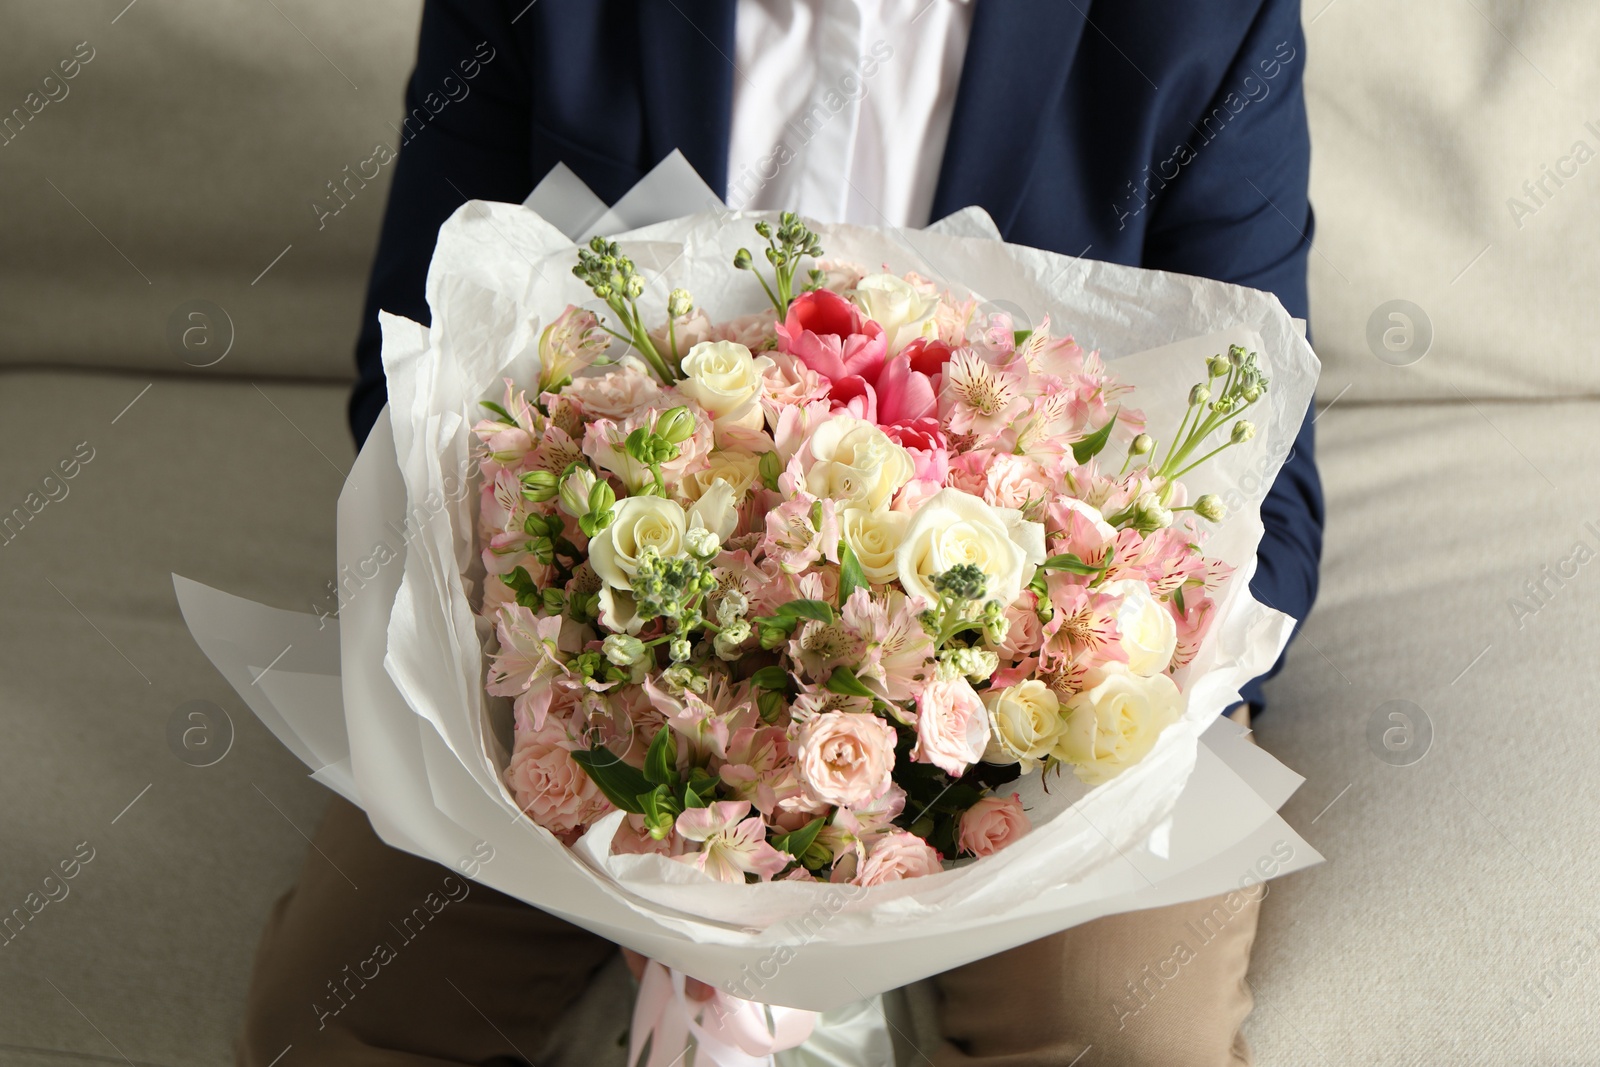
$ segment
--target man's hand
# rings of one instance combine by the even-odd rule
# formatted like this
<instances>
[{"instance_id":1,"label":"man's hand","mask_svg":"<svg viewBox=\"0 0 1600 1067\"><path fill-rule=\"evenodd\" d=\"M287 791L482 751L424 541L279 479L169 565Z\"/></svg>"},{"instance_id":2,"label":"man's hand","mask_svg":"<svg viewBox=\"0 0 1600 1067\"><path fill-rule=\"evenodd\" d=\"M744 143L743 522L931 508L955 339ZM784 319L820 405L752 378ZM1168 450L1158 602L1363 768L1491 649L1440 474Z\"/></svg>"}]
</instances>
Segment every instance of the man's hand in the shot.
<instances>
[{"instance_id":1,"label":"man's hand","mask_svg":"<svg viewBox=\"0 0 1600 1067\"><path fill-rule=\"evenodd\" d=\"M715 995L715 989L709 985L689 976L686 981L686 993L691 1000L706 1001ZM636 952L623 947L622 952L628 967L636 981L641 980L649 959Z\"/></svg>"}]
</instances>

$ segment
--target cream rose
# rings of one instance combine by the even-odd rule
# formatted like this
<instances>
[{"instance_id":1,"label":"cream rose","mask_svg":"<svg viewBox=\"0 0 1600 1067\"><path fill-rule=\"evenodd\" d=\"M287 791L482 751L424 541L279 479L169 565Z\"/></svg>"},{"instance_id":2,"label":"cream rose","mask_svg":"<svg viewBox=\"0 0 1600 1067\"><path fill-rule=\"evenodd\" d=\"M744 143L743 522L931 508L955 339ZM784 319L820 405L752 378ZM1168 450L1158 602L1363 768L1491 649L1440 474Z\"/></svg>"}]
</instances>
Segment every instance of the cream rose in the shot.
<instances>
[{"instance_id":1,"label":"cream rose","mask_svg":"<svg viewBox=\"0 0 1600 1067\"><path fill-rule=\"evenodd\" d=\"M647 547L655 547L664 558L680 554L687 525L687 516L682 507L674 501L654 496L629 496L620 501L614 506L612 523L591 540L589 547L590 563L596 573L607 586L620 589L630 589L640 553Z\"/></svg>"},{"instance_id":2,"label":"cream rose","mask_svg":"<svg viewBox=\"0 0 1600 1067\"><path fill-rule=\"evenodd\" d=\"M1101 785L1140 761L1150 752L1162 730L1180 717L1183 701L1177 686L1166 675L1140 676L1130 672L1117 663L1100 671L1094 685L1070 699L1065 709L1066 727L1054 748L1054 755L1073 766L1078 778L1089 785Z\"/></svg>"},{"instance_id":3,"label":"cream rose","mask_svg":"<svg viewBox=\"0 0 1600 1067\"><path fill-rule=\"evenodd\" d=\"M768 357L753 357L748 347L733 341L705 341L694 345L681 362L684 379L676 385L680 393L692 400L712 416L719 429L735 426L756 431L763 426L764 416L758 399L763 385L763 374L774 365Z\"/></svg>"},{"instance_id":4,"label":"cream rose","mask_svg":"<svg viewBox=\"0 0 1600 1067\"><path fill-rule=\"evenodd\" d=\"M911 479L915 471L914 463L905 449L893 441L874 424L848 416L835 416L820 423L812 432L805 446L811 459L806 476L807 489L814 496L832 499L841 504L854 504L872 511L884 508L895 493Z\"/></svg>"},{"instance_id":5,"label":"cream rose","mask_svg":"<svg viewBox=\"0 0 1600 1067\"><path fill-rule=\"evenodd\" d=\"M929 584L933 577L959 564L976 564L989 578L985 597L1009 605L1032 578L1036 566L1045 560L1043 525L1025 520L1015 511L994 508L975 496L953 489L943 489L929 498L913 516L896 555L896 569L901 584L908 594L934 604L939 598Z\"/></svg>"},{"instance_id":6,"label":"cream rose","mask_svg":"<svg viewBox=\"0 0 1600 1067\"><path fill-rule=\"evenodd\" d=\"M884 510L870 510L859 507L846 507L840 514L840 529L842 538L849 546L859 562L868 580L874 584L883 584L894 580L897 575L895 557L911 516L901 512Z\"/></svg>"},{"instance_id":7,"label":"cream rose","mask_svg":"<svg viewBox=\"0 0 1600 1067\"><path fill-rule=\"evenodd\" d=\"M1106 584L1100 590L1122 598L1115 614L1121 646L1128 656L1128 667L1135 674L1149 676L1163 673L1171 661L1176 645L1176 622L1173 615L1152 596L1145 582L1135 579L1125 579Z\"/></svg>"},{"instance_id":8,"label":"cream rose","mask_svg":"<svg viewBox=\"0 0 1600 1067\"><path fill-rule=\"evenodd\" d=\"M983 759L992 764L1020 763L1024 773L1034 771L1058 743L1066 727L1057 695L1040 680L1031 679L1000 690L988 690L981 694L990 719L991 734Z\"/></svg>"},{"instance_id":9,"label":"cream rose","mask_svg":"<svg viewBox=\"0 0 1600 1067\"><path fill-rule=\"evenodd\" d=\"M902 278L889 274L876 274L862 278L851 292L851 297L868 318L878 323L883 329L889 355L894 355L909 342L919 337L933 338L937 336L937 326L932 317L938 305L937 297L920 291Z\"/></svg>"},{"instance_id":10,"label":"cream rose","mask_svg":"<svg viewBox=\"0 0 1600 1067\"><path fill-rule=\"evenodd\" d=\"M689 473L679 487L684 496L691 500L699 500L717 480L726 481L733 489L736 500L742 500L759 475L759 456L745 452L717 450L710 453L706 459L706 465Z\"/></svg>"}]
</instances>

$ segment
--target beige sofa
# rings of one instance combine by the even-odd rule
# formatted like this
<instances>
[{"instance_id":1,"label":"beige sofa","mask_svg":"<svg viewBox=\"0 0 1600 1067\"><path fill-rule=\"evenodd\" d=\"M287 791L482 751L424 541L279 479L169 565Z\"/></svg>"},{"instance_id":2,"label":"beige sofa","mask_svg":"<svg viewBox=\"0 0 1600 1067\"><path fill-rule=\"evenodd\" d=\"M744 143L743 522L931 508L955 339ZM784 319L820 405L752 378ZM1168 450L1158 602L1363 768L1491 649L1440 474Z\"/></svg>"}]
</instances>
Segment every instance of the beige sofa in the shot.
<instances>
[{"instance_id":1,"label":"beige sofa","mask_svg":"<svg viewBox=\"0 0 1600 1067\"><path fill-rule=\"evenodd\" d=\"M71 5L7 4L0 41L0 115L27 106L0 144L0 364L0 581L0 826L0 912L42 901L0 939L0 1062L22 1065L109 1062L197 1065L228 1062L257 933L271 903L289 884L327 795L245 709L188 638L173 599L170 571L297 611L329 605L335 496L353 455L342 415L359 304L388 175L317 226L324 184L392 138L419 4L98 0ZM1258 727L1260 741L1308 778L1285 812L1329 862L1273 885L1249 979L1258 999L1248 1030L1261 1064L1543 1064L1592 1062L1600 1045L1600 919L1594 594L1600 587L1600 508L1591 471L1600 453L1600 363L1593 358L1600 163L1578 162L1575 141L1600 150L1600 80L1592 60L1600 13L1552 2L1312 0L1307 8L1318 240L1313 262L1313 332L1326 364L1318 432L1330 509L1323 595ZM593 1063L623 1022L615 983L568 1044L567 1061Z\"/></svg>"}]
</instances>

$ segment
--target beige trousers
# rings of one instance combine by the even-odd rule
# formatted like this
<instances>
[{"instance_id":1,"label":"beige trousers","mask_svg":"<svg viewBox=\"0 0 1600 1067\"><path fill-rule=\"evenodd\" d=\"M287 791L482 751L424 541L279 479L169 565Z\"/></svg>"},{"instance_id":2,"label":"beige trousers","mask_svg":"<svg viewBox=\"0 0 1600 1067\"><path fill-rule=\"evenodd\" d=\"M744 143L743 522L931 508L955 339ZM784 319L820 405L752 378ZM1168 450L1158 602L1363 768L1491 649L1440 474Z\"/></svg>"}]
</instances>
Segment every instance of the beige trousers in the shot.
<instances>
[{"instance_id":1,"label":"beige trousers","mask_svg":"<svg viewBox=\"0 0 1600 1067\"><path fill-rule=\"evenodd\" d=\"M440 867L382 844L359 809L335 798L294 889L277 903L256 957L238 1063L243 1067L268 1067L292 1045L278 1067L423 1067L427 1065L536 1063L551 1030L617 948L599 937ZM1231 894L1210 900L1107 917L947 972L935 979L941 1043L912 1053L912 1063L940 1067L1108 1067L1114 1065L1205 1067L1250 1063L1240 1028L1253 1003L1245 980L1260 900Z\"/></svg>"}]
</instances>

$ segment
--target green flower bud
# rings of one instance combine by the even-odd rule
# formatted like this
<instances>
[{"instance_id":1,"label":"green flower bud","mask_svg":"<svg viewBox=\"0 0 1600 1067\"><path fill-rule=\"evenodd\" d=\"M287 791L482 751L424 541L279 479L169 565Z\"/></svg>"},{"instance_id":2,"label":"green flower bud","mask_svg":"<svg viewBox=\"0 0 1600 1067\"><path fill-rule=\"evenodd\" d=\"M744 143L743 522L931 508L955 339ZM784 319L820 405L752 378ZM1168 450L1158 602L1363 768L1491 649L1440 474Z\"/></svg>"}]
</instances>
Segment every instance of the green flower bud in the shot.
<instances>
[{"instance_id":1,"label":"green flower bud","mask_svg":"<svg viewBox=\"0 0 1600 1067\"><path fill-rule=\"evenodd\" d=\"M672 831L675 823L675 818L672 813L663 811L652 815L644 816L645 825L651 837L655 840L665 840Z\"/></svg>"},{"instance_id":2,"label":"green flower bud","mask_svg":"<svg viewBox=\"0 0 1600 1067\"><path fill-rule=\"evenodd\" d=\"M1233 367L1239 367L1244 364L1246 357L1246 352L1240 345L1231 345L1228 354L1228 360Z\"/></svg>"},{"instance_id":3,"label":"green flower bud","mask_svg":"<svg viewBox=\"0 0 1600 1067\"><path fill-rule=\"evenodd\" d=\"M777 722L785 709L787 703L783 692L778 690L763 690L757 697L758 710L764 722L771 724Z\"/></svg>"},{"instance_id":4,"label":"green flower bud","mask_svg":"<svg viewBox=\"0 0 1600 1067\"><path fill-rule=\"evenodd\" d=\"M1172 512L1163 505L1159 496L1153 492L1146 492L1139 497L1134 506L1133 523L1136 529L1146 533L1170 526L1173 518Z\"/></svg>"},{"instance_id":5,"label":"green flower bud","mask_svg":"<svg viewBox=\"0 0 1600 1067\"><path fill-rule=\"evenodd\" d=\"M1255 425L1247 420L1241 420L1234 424L1231 435L1231 444L1241 444L1253 438L1255 434Z\"/></svg>"},{"instance_id":6,"label":"green flower bud","mask_svg":"<svg viewBox=\"0 0 1600 1067\"><path fill-rule=\"evenodd\" d=\"M588 511L593 514L608 513L615 506L616 500L615 492L607 482L597 480L588 493Z\"/></svg>"},{"instance_id":7,"label":"green flower bud","mask_svg":"<svg viewBox=\"0 0 1600 1067\"><path fill-rule=\"evenodd\" d=\"M695 419L686 407L680 406L671 409L657 417L654 431L655 435L672 444L680 444L692 437L695 431Z\"/></svg>"},{"instance_id":8,"label":"green flower bud","mask_svg":"<svg viewBox=\"0 0 1600 1067\"><path fill-rule=\"evenodd\" d=\"M781 648L789 642L789 631L778 626L762 625L759 630L759 638L761 646L764 650L771 651Z\"/></svg>"},{"instance_id":9,"label":"green flower bud","mask_svg":"<svg viewBox=\"0 0 1600 1067\"><path fill-rule=\"evenodd\" d=\"M667 305L669 315L673 320L690 314L693 309L693 301L691 295L687 290L680 288L675 288L669 294Z\"/></svg>"},{"instance_id":10,"label":"green flower bud","mask_svg":"<svg viewBox=\"0 0 1600 1067\"><path fill-rule=\"evenodd\" d=\"M1192 406L1198 406L1206 403L1210 400L1211 394L1210 390L1204 384L1193 386L1189 395L1189 404Z\"/></svg>"},{"instance_id":11,"label":"green flower bud","mask_svg":"<svg viewBox=\"0 0 1600 1067\"><path fill-rule=\"evenodd\" d=\"M533 502L540 503L549 501L557 495L558 488L556 475L546 470L534 470L523 473L520 477L523 498Z\"/></svg>"},{"instance_id":12,"label":"green flower bud","mask_svg":"<svg viewBox=\"0 0 1600 1067\"><path fill-rule=\"evenodd\" d=\"M1193 509L1197 515L1206 520L1214 522L1219 521L1226 515L1226 508L1218 497L1213 494L1205 494L1196 500Z\"/></svg>"},{"instance_id":13,"label":"green flower bud","mask_svg":"<svg viewBox=\"0 0 1600 1067\"><path fill-rule=\"evenodd\" d=\"M669 656L675 663L682 663L688 661L692 655L692 647L690 641L685 637L674 637L669 644Z\"/></svg>"},{"instance_id":14,"label":"green flower bud","mask_svg":"<svg viewBox=\"0 0 1600 1067\"><path fill-rule=\"evenodd\" d=\"M540 595L544 611L550 615L558 615L563 611L565 604L565 597L563 591L557 588L552 587L543 590Z\"/></svg>"},{"instance_id":15,"label":"green flower bud","mask_svg":"<svg viewBox=\"0 0 1600 1067\"><path fill-rule=\"evenodd\" d=\"M1207 363L1208 374L1212 378L1224 377L1228 372L1230 366L1229 359L1220 355L1208 358Z\"/></svg>"},{"instance_id":16,"label":"green flower bud","mask_svg":"<svg viewBox=\"0 0 1600 1067\"><path fill-rule=\"evenodd\" d=\"M1151 436L1143 432L1134 437L1129 450L1131 455L1142 455L1152 451L1155 443Z\"/></svg>"},{"instance_id":17,"label":"green flower bud","mask_svg":"<svg viewBox=\"0 0 1600 1067\"><path fill-rule=\"evenodd\" d=\"M734 256L733 265L740 270L751 269L753 262L752 256L748 249L740 248Z\"/></svg>"},{"instance_id":18,"label":"green flower bud","mask_svg":"<svg viewBox=\"0 0 1600 1067\"><path fill-rule=\"evenodd\" d=\"M758 471L761 482L768 490L778 491L778 479L782 470L780 457L776 451L761 452L758 462Z\"/></svg>"}]
</instances>

